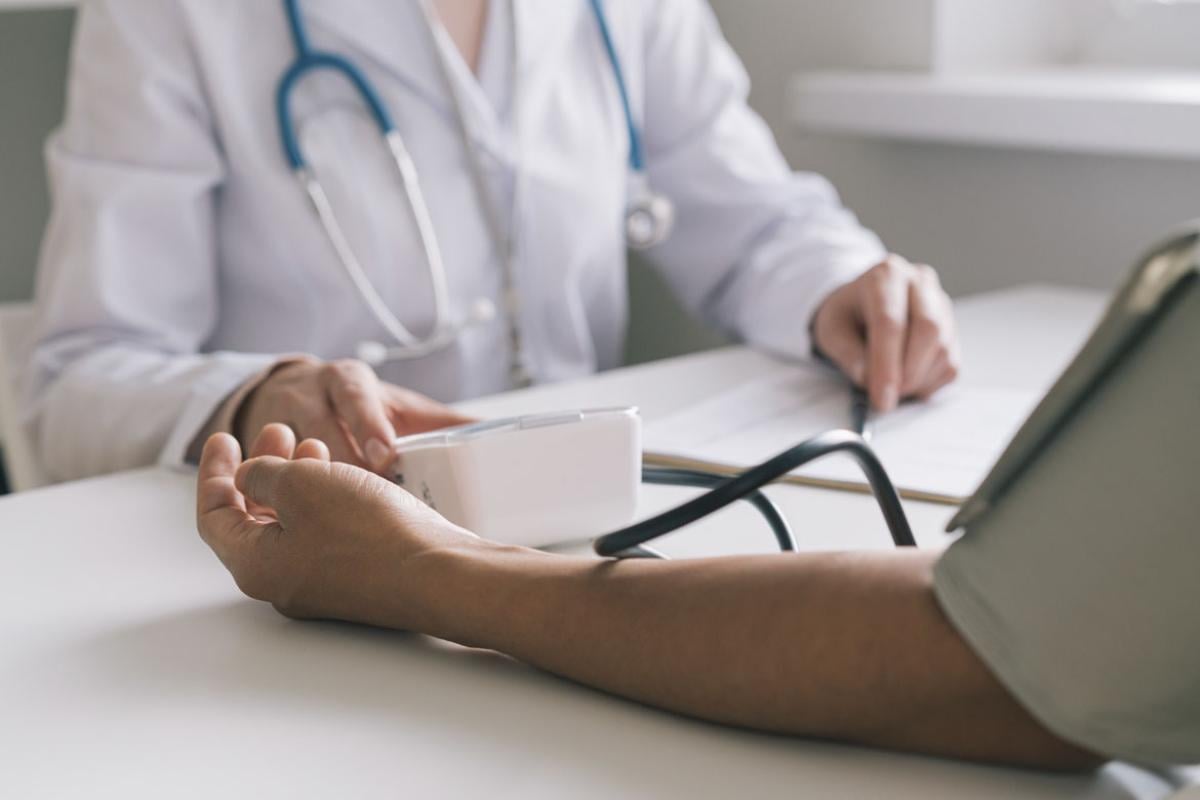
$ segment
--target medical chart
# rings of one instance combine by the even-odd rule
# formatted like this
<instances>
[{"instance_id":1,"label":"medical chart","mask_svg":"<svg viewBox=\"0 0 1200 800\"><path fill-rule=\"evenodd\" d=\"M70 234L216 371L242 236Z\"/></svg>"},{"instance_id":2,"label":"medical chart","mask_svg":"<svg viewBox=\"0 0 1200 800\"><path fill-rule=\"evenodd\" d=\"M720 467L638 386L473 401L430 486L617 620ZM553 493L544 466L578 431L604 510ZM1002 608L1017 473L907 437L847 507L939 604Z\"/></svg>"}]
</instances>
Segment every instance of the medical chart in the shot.
<instances>
[{"instance_id":1,"label":"medical chart","mask_svg":"<svg viewBox=\"0 0 1200 800\"><path fill-rule=\"evenodd\" d=\"M702 400L671 415L646 423L643 446L653 461L729 471L752 466L820 432L850 425L850 392L845 382L827 371L792 367L780 373L757 379ZM1040 399L1039 393L961 385L948 388L926 403L907 403L888 415L872 415L872 445L900 492L907 497L958 504L970 496ZM835 454L799 468L790 478L798 482L867 489L865 480L856 462L847 455Z\"/></svg>"}]
</instances>

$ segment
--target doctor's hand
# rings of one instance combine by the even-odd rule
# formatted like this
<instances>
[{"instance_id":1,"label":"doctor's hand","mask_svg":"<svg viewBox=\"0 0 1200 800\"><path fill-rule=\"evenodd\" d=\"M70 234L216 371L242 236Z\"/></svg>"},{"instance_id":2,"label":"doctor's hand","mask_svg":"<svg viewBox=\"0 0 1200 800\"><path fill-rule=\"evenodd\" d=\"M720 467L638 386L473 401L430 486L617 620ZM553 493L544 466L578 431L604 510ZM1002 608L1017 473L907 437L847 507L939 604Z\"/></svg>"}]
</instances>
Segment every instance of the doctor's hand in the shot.
<instances>
[{"instance_id":1,"label":"doctor's hand","mask_svg":"<svg viewBox=\"0 0 1200 800\"><path fill-rule=\"evenodd\" d=\"M379 380L371 368L361 361L351 360L324 362L313 359L303 359L278 367L243 401L233 423L233 432L246 448L269 423L283 423L291 427L300 438L320 440L328 445L332 459L385 473L393 463L392 440L396 437L466 423L473 420L423 395Z\"/></svg>"},{"instance_id":2,"label":"doctor's hand","mask_svg":"<svg viewBox=\"0 0 1200 800\"><path fill-rule=\"evenodd\" d=\"M298 445L292 431L284 425L268 425L250 450L251 458L243 463L240 446L229 434L215 434L206 442L200 462L197 495L197 521L200 534L235 578L238 587L250 597L270 603L290 618L339 619L410 630L426 628L428 599L436 594L417 562L433 551L462 550L484 546L481 539L454 525L396 485L372 473L347 464L331 463L328 450L320 440L306 440Z\"/></svg>"},{"instance_id":3,"label":"doctor's hand","mask_svg":"<svg viewBox=\"0 0 1200 800\"><path fill-rule=\"evenodd\" d=\"M894 254L856 280L834 291L817 311L812 321L814 346L858 385L867 389L874 407L884 412L894 409L901 400L910 397L925 399L957 378L960 360L958 340L951 301L940 285L936 272L929 266L912 264Z\"/></svg>"}]
</instances>

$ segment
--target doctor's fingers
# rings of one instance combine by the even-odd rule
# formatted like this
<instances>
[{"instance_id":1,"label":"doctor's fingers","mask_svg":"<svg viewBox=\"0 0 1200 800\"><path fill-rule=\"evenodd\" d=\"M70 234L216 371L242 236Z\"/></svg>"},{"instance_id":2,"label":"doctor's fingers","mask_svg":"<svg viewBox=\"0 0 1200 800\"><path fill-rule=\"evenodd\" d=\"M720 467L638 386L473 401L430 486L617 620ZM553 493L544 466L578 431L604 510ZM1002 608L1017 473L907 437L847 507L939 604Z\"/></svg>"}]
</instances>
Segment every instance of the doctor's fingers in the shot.
<instances>
[{"instance_id":1,"label":"doctor's fingers","mask_svg":"<svg viewBox=\"0 0 1200 800\"><path fill-rule=\"evenodd\" d=\"M301 442L296 448L294 454L294 459L308 459L325 462L327 463L331 461L331 454L329 448L322 440L309 438Z\"/></svg>"},{"instance_id":2,"label":"doctor's fingers","mask_svg":"<svg viewBox=\"0 0 1200 800\"><path fill-rule=\"evenodd\" d=\"M899 256L893 256L867 273L861 283L861 296L860 307L866 331L867 353L867 370L866 383L873 407L885 413L895 408L900 398L904 354L908 330L910 273L915 269Z\"/></svg>"},{"instance_id":3,"label":"doctor's fingers","mask_svg":"<svg viewBox=\"0 0 1200 800\"><path fill-rule=\"evenodd\" d=\"M390 419L398 436L420 433L453 426L477 422L477 418L469 416L417 392L384 382L382 386Z\"/></svg>"},{"instance_id":4,"label":"doctor's fingers","mask_svg":"<svg viewBox=\"0 0 1200 800\"><path fill-rule=\"evenodd\" d=\"M865 386L866 378L866 348L860 324L856 317L846 315L828 329L818 345L819 352L832 363L857 386Z\"/></svg>"},{"instance_id":5,"label":"doctor's fingers","mask_svg":"<svg viewBox=\"0 0 1200 800\"><path fill-rule=\"evenodd\" d=\"M957 377L959 358L956 329L951 301L942 288L935 271L930 267L922 265L914 268L909 286L909 314L901 392L903 396L926 398Z\"/></svg>"},{"instance_id":6,"label":"doctor's fingers","mask_svg":"<svg viewBox=\"0 0 1200 800\"><path fill-rule=\"evenodd\" d=\"M385 403L382 385L371 368L361 361L344 360L325 364L320 373L321 385L334 411L347 428L358 450L370 468L381 472L390 467L393 457L392 443L396 435Z\"/></svg>"},{"instance_id":7,"label":"doctor's fingers","mask_svg":"<svg viewBox=\"0 0 1200 800\"><path fill-rule=\"evenodd\" d=\"M265 456L274 456L286 459L292 459L297 444L296 435L290 426L280 423L270 423L261 430L248 450L250 459Z\"/></svg>"}]
</instances>

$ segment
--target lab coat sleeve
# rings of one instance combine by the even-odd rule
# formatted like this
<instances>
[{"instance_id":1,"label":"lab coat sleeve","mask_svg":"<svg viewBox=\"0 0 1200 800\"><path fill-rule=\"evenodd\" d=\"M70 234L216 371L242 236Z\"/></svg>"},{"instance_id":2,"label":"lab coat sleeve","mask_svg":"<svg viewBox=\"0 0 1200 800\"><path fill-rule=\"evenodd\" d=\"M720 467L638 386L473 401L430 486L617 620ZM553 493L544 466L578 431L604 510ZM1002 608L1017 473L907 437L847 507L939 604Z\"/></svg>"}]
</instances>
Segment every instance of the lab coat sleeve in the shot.
<instances>
[{"instance_id":1,"label":"lab coat sleeve","mask_svg":"<svg viewBox=\"0 0 1200 800\"><path fill-rule=\"evenodd\" d=\"M673 236L648 254L685 305L710 323L757 346L786 357L810 356L809 326L813 313L830 293L885 258L883 244L844 208L830 183L816 174L791 172L766 124L747 104L749 82L742 65L722 35L709 7L701 0L660 0L647 6L644 115L644 134L648 177L653 187L675 201L677 221Z\"/></svg>"},{"instance_id":2,"label":"lab coat sleeve","mask_svg":"<svg viewBox=\"0 0 1200 800\"><path fill-rule=\"evenodd\" d=\"M54 206L39 265L34 345L22 377L25 421L47 476L60 481L159 462L170 465L183 463L188 446L227 395L276 360L270 355L202 352L219 318L213 201L224 170L178 4L161 0L94 0L81 6L77 23L65 122L49 143L46 154Z\"/></svg>"}]
</instances>

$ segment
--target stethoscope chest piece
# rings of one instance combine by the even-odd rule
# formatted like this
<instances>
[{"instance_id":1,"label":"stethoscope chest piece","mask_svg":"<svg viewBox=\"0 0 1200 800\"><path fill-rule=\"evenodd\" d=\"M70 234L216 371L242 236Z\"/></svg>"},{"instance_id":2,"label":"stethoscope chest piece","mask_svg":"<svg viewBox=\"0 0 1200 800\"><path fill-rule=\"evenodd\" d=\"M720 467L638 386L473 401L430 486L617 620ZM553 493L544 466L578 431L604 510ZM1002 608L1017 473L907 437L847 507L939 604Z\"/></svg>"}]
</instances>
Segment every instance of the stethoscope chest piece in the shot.
<instances>
[{"instance_id":1,"label":"stethoscope chest piece","mask_svg":"<svg viewBox=\"0 0 1200 800\"><path fill-rule=\"evenodd\" d=\"M643 186L630 202L627 208L625 222L625 234L628 247L636 251L647 250L663 242L670 236L675 220L674 204L665 196L654 192Z\"/></svg>"}]
</instances>

